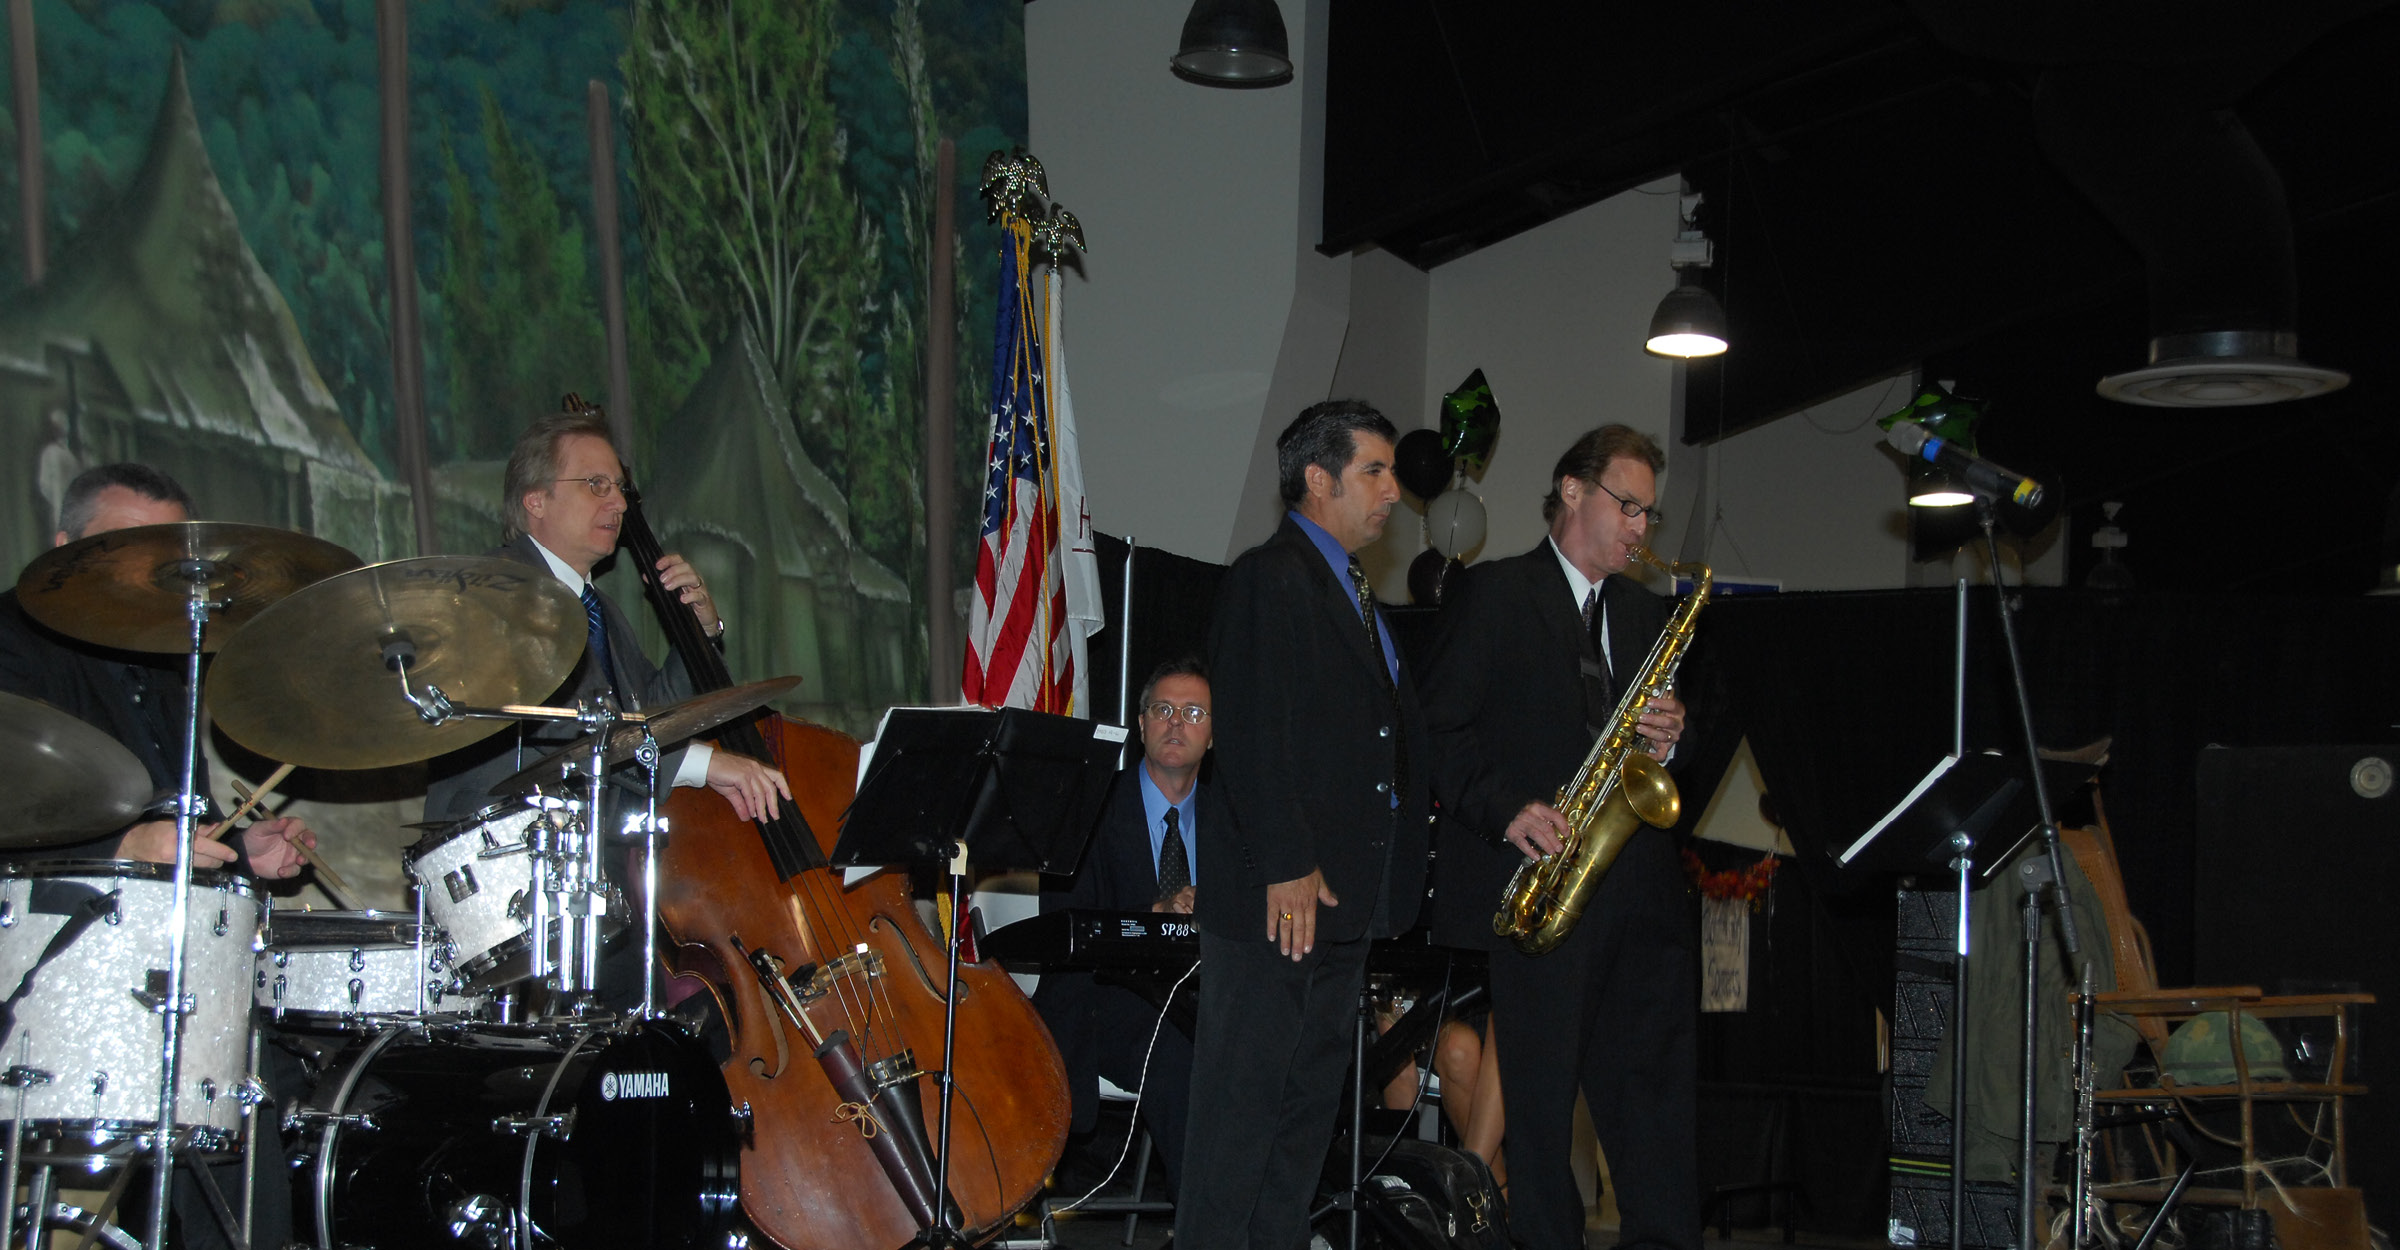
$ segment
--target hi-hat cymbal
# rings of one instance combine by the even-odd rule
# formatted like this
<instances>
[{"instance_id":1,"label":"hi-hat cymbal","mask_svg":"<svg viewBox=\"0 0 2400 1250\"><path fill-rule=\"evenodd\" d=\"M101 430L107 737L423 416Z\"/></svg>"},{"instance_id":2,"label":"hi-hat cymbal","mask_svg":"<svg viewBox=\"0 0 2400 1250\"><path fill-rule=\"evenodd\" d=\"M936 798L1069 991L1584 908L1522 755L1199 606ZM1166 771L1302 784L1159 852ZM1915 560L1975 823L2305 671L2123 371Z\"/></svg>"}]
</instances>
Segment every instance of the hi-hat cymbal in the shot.
<instances>
[{"instance_id":1,"label":"hi-hat cymbal","mask_svg":"<svg viewBox=\"0 0 2400 1250\"><path fill-rule=\"evenodd\" d=\"M802 682L799 676L785 676L727 688L682 700L650 713L643 724L621 724L611 727L604 767L613 767L633 759L647 731L664 750L762 707ZM586 736L544 757L491 787L491 795L510 795L563 780L571 769L579 770L589 762L597 734Z\"/></svg>"},{"instance_id":2,"label":"hi-hat cymbal","mask_svg":"<svg viewBox=\"0 0 2400 1250\"><path fill-rule=\"evenodd\" d=\"M34 847L100 835L131 823L152 798L152 784L145 768L132 753L103 730L39 700L0 691L0 760L9 761L10 784L0 788L0 847Z\"/></svg>"},{"instance_id":3,"label":"hi-hat cymbal","mask_svg":"<svg viewBox=\"0 0 2400 1250\"><path fill-rule=\"evenodd\" d=\"M272 758L308 767L336 769L382 768L425 760L499 732L507 721L465 718L429 727L403 695L399 671L387 665L387 655L405 653L409 683L418 695L435 685L456 705L486 707L537 702L555 692L586 648L587 621L579 599L545 569L491 557L433 556L379 563L334 576L262 612L218 655L208 679L209 703L218 724L244 746Z\"/></svg>"},{"instance_id":4,"label":"hi-hat cymbal","mask_svg":"<svg viewBox=\"0 0 2400 1250\"><path fill-rule=\"evenodd\" d=\"M212 606L203 639L203 650L214 651L263 610L301 588L361 564L358 556L336 544L292 530L234 523L180 522L107 531L49 550L28 565L15 588L28 614L53 630L101 646L152 653L188 653L190 646L189 601L194 580L205 583Z\"/></svg>"}]
</instances>

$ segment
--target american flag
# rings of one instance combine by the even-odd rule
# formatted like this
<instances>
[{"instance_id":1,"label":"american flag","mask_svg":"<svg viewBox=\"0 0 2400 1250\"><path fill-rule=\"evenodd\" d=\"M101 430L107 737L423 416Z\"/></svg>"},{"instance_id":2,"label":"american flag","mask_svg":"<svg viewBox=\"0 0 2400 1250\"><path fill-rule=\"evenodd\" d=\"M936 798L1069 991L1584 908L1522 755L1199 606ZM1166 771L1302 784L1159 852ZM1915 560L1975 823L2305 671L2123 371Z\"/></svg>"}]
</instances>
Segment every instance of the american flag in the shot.
<instances>
[{"instance_id":1,"label":"american flag","mask_svg":"<svg viewBox=\"0 0 2400 1250\"><path fill-rule=\"evenodd\" d=\"M1083 632L1070 621L1061 569L1060 460L1075 456L1072 428L1053 429L1044 359L1027 270L1028 232L1022 218L1014 218L1004 242L994 363L992 429L987 458L986 490L962 684L964 701L989 707L1013 706L1063 714L1075 713L1083 677L1076 662ZM1074 502L1079 526L1083 513L1081 497ZM1073 473L1080 496L1080 470Z\"/></svg>"}]
</instances>

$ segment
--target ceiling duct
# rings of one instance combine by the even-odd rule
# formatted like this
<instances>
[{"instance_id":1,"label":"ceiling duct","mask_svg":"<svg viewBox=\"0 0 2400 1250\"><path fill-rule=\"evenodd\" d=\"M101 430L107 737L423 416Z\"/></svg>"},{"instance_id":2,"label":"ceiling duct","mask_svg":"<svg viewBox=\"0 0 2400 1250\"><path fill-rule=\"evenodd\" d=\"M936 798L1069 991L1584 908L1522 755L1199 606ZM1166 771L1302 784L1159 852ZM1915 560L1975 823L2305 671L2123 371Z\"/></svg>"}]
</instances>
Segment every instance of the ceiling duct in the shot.
<instances>
[{"instance_id":1,"label":"ceiling duct","mask_svg":"<svg viewBox=\"0 0 2400 1250\"><path fill-rule=\"evenodd\" d=\"M2163 407L2214 407L2266 404L2327 393L2348 384L2348 374L2304 363L2298 353L2293 228L2281 176L2232 107L2255 85L2330 26L2357 14L2357 0L2335 0L2269 16L2238 5L2202 6L2171 21L2142 21L2147 6L2133 5L2122 23L2095 22L2050 6L2036 6L2037 20L2000 29L1984 9L1947 0L1920 0L1917 8L1944 41L1969 53L2040 65L2032 98L2037 135L2046 156L2139 252L2146 266L2151 330L2147 365L2101 379L2097 392L2120 402Z\"/></svg>"}]
</instances>

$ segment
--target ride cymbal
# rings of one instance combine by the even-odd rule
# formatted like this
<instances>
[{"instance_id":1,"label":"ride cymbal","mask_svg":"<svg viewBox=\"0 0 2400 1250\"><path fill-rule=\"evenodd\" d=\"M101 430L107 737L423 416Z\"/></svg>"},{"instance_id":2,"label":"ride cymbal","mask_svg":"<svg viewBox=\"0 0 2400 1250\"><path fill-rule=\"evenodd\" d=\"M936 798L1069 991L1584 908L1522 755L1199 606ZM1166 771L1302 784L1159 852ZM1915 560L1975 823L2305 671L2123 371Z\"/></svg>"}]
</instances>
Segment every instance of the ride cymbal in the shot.
<instances>
[{"instance_id":1,"label":"ride cymbal","mask_svg":"<svg viewBox=\"0 0 2400 1250\"><path fill-rule=\"evenodd\" d=\"M259 614L217 657L208 679L208 701L218 724L241 744L266 756L313 768L368 769L422 761L480 740L507 727L501 720L463 718L428 726L403 693L397 659L405 657L409 686L420 696L435 685L456 705L486 707L535 702L552 694L574 668L586 645L586 618L580 600L545 569L491 557L431 556L373 564L327 579Z\"/></svg>"},{"instance_id":2,"label":"ride cymbal","mask_svg":"<svg viewBox=\"0 0 2400 1250\"><path fill-rule=\"evenodd\" d=\"M189 604L194 581L207 585L211 608L203 639L203 651L216 651L255 616L295 591L362 563L358 556L333 543L295 531L255 525L196 521L134 527L100 533L47 551L28 565L15 587L26 612L51 630L104 647L152 653L189 653L191 633Z\"/></svg>"},{"instance_id":3,"label":"ride cymbal","mask_svg":"<svg viewBox=\"0 0 2400 1250\"><path fill-rule=\"evenodd\" d=\"M799 676L785 676L727 688L682 700L647 714L644 723L612 726L604 767L613 767L633 759L647 731L665 749L759 709L802 682ZM494 785L489 794L510 795L563 780L570 770L578 770L589 762L597 733L587 735L550 754Z\"/></svg>"},{"instance_id":4,"label":"ride cymbal","mask_svg":"<svg viewBox=\"0 0 2400 1250\"><path fill-rule=\"evenodd\" d=\"M0 759L11 761L11 784L0 788L0 848L37 847L99 835L131 824L149 802L154 791L147 771L131 752L103 730L40 700L0 691Z\"/></svg>"}]
</instances>

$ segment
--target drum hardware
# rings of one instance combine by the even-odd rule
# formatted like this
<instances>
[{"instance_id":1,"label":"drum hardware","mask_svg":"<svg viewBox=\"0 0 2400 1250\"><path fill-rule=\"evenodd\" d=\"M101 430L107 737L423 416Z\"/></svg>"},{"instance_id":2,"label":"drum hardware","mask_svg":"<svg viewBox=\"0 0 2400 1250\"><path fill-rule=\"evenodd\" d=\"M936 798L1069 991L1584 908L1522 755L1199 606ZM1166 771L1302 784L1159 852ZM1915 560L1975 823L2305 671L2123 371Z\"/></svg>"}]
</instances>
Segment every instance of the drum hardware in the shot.
<instances>
[{"instance_id":1,"label":"drum hardware","mask_svg":"<svg viewBox=\"0 0 2400 1250\"><path fill-rule=\"evenodd\" d=\"M785 676L697 695L640 715L629 715L607 735L605 768L636 761L645 737L657 744L677 744L762 708L802 682L798 676ZM587 738L563 746L492 786L489 794L508 795L562 781L585 766L594 744Z\"/></svg>"},{"instance_id":2,"label":"drum hardware","mask_svg":"<svg viewBox=\"0 0 2400 1250\"><path fill-rule=\"evenodd\" d=\"M168 922L167 964L157 998L160 1025L161 1041L148 1250L165 1250L183 1035L193 838L203 802L197 790L202 657L293 592L360 563L353 553L323 540L288 530L218 523L184 522L113 530L53 548L28 564L18 583L19 599L28 614L53 630L103 646L162 654L185 653L187 686L182 782L176 797L176 847Z\"/></svg>"}]
</instances>

